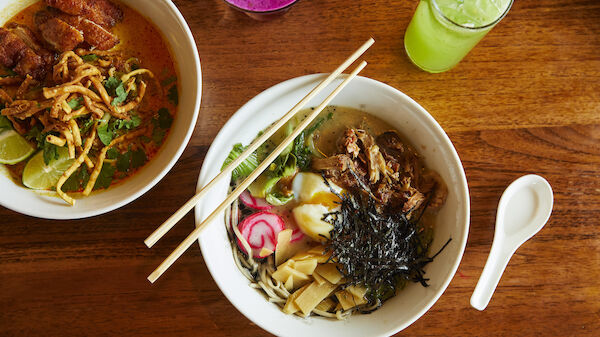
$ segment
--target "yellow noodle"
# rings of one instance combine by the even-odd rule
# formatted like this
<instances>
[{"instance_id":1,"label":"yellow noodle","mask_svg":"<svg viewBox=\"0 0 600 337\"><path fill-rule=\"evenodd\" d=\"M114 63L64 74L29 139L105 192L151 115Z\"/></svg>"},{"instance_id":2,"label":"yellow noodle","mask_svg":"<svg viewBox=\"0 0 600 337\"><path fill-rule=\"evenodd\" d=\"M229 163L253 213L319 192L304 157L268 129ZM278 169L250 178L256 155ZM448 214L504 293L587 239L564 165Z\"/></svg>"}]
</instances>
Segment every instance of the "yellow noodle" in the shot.
<instances>
[{"instance_id":1,"label":"yellow noodle","mask_svg":"<svg viewBox=\"0 0 600 337\"><path fill-rule=\"evenodd\" d=\"M52 101L50 100L42 102L22 100L16 100L8 107L2 110L2 114L8 116L12 116L16 118L23 119L30 117L40 111L44 110L52 105Z\"/></svg>"},{"instance_id":2,"label":"yellow noodle","mask_svg":"<svg viewBox=\"0 0 600 337\"><path fill-rule=\"evenodd\" d=\"M46 138L46 142L53 144L60 147L64 146L66 143L66 139L52 135L47 135Z\"/></svg>"},{"instance_id":3,"label":"yellow noodle","mask_svg":"<svg viewBox=\"0 0 600 337\"><path fill-rule=\"evenodd\" d=\"M66 100L62 100L64 101L61 101L61 106L63 110L64 110L66 114L70 114L72 110L70 106L69 105Z\"/></svg>"},{"instance_id":4,"label":"yellow noodle","mask_svg":"<svg viewBox=\"0 0 600 337\"><path fill-rule=\"evenodd\" d=\"M99 119L103 117L105 111L99 107L86 96L84 96L84 103L86 108L91 112L92 112L93 116L95 119Z\"/></svg>"},{"instance_id":5,"label":"yellow noodle","mask_svg":"<svg viewBox=\"0 0 600 337\"><path fill-rule=\"evenodd\" d=\"M102 75L99 69L91 65L87 64L83 64L76 68L75 71L76 75L75 75L74 79L69 82L68 82L63 85L72 85L82 81L81 80L87 77Z\"/></svg>"},{"instance_id":6,"label":"yellow noodle","mask_svg":"<svg viewBox=\"0 0 600 337\"><path fill-rule=\"evenodd\" d=\"M127 119L130 117L124 114L116 107L111 104L112 98L108 94L105 88L98 78L92 77L91 79L92 83L102 98L102 100L108 109L107 111L113 116L120 119Z\"/></svg>"},{"instance_id":7,"label":"yellow noodle","mask_svg":"<svg viewBox=\"0 0 600 337\"><path fill-rule=\"evenodd\" d=\"M94 168L94 164L92 160L90 159L88 155L85 155L84 159L85 163L89 169L93 169Z\"/></svg>"},{"instance_id":8,"label":"yellow noodle","mask_svg":"<svg viewBox=\"0 0 600 337\"><path fill-rule=\"evenodd\" d=\"M31 108L32 104L31 105L32 101L22 100L15 100L7 107L2 110L2 114L6 116L10 116L20 114L27 111Z\"/></svg>"},{"instance_id":9,"label":"yellow noodle","mask_svg":"<svg viewBox=\"0 0 600 337\"><path fill-rule=\"evenodd\" d=\"M50 117L55 118L59 117L58 116L59 111L62 106L62 102L63 102L68 98L69 94L67 93L65 94L58 96L60 97L55 98L55 100L50 111Z\"/></svg>"},{"instance_id":10,"label":"yellow noodle","mask_svg":"<svg viewBox=\"0 0 600 337\"><path fill-rule=\"evenodd\" d=\"M141 101L142 100L145 93L146 88L146 84L142 81L140 81L138 93L138 96L133 100L124 105L115 107L116 112L122 114L130 111L134 109Z\"/></svg>"},{"instance_id":11,"label":"yellow noodle","mask_svg":"<svg viewBox=\"0 0 600 337\"><path fill-rule=\"evenodd\" d=\"M71 119L69 122L69 126L70 126L74 141L74 144L77 146L81 146L82 144L81 136L80 134L80 130L77 123L74 119Z\"/></svg>"},{"instance_id":12,"label":"yellow noodle","mask_svg":"<svg viewBox=\"0 0 600 337\"><path fill-rule=\"evenodd\" d=\"M67 51L62 54L59 61L53 68L53 78L55 82L63 81L67 79L69 75L69 61L70 59L74 60L76 64L81 64L84 62L81 58L71 51Z\"/></svg>"},{"instance_id":13,"label":"yellow noodle","mask_svg":"<svg viewBox=\"0 0 600 337\"><path fill-rule=\"evenodd\" d=\"M105 87L104 86L97 77L92 77L91 80L93 85L96 89L100 95L100 96L105 104L110 107L111 105L111 98L108 94Z\"/></svg>"},{"instance_id":14,"label":"yellow noodle","mask_svg":"<svg viewBox=\"0 0 600 337\"><path fill-rule=\"evenodd\" d=\"M98 63L101 67L105 68L111 65L112 62L110 60L98 59Z\"/></svg>"},{"instance_id":15,"label":"yellow noodle","mask_svg":"<svg viewBox=\"0 0 600 337\"><path fill-rule=\"evenodd\" d=\"M26 93L30 86L34 81L32 77L28 74L27 74L25 79L21 84L17 90L16 95L16 99L22 99L24 98L24 94Z\"/></svg>"},{"instance_id":16,"label":"yellow noodle","mask_svg":"<svg viewBox=\"0 0 600 337\"><path fill-rule=\"evenodd\" d=\"M135 78L130 78L126 84L125 85L127 94L129 94L131 91L136 89L135 80Z\"/></svg>"},{"instance_id":17,"label":"yellow noodle","mask_svg":"<svg viewBox=\"0 0 600 337\"><path fill-rule=\"evenodd\" d=\"M81 116L88 114L88 111L86 107L84 106L82 106L82 107L74 111L70 114L64 114L60 117L61 121L68 121L76 117Z\"/></svg>"},{"instance_id":18,"label":"yellow noodle","mask_svg":"<svg viewBox=\"0 0 600 337\"><path fill-rule=\"evenodd\" d=\"M63 130L62 133L66 140L69 154L69 158L75 158L75 150L73 136L70 130Z\"/></svg>"},{"instance_id":19,"label":"yellow noodle","mask_svg":"<svg viewBox=\"0 0 600 337\"><path fill-rule=\"evenodd\" d=\"M78 48L76 51L77 54L83 56L83 55L94 54L98 56L103 56L116 55L121 54L121 50L96 50L90 51L82 48Z\"/></svg>"},{"instance_id":20,"label":"yellow noodle","mask_svg":"<svg viewBox=\"0 0 600 337\"><path fill-rule=\"evenodd\" d=\"M91 160L87 154L86 154L84 158L84 162L89 169L93 169L94 165L93 161ZM77 146L77 149L80 153L83 152L83 148L81 146Z\"/></svg>"},{"instance_id":21,"label":"yellow noodle","mask_svg":"<svg viewBox=\"0 0 600 337\"><path fill-rule=\"evenodd\" d=\"M61 86L52 88L43 88L43 93L45 98L51 98L68 93L79 93L87 96L91 99L95 101L102 101L102 99L95 93L89 89L84 87L80 85L69 85L65 86Z\"/></svg>"},{"instance_id":22,"label":"yellow noodle","mask_svg":"<svg viewBox=\"0 0 600 337\"><path fill-rule=\"evenodd\" d=\"M69 59L73 59L77 64L81 64L85 62L76 54L72 51L67 51L62 54L61 55L58 64L63 64L69 61Z\"/></svg>"},{"instance_id":23,"label":"yellow noodle","mask_svg":"<svg viewBox=\"0 0 600 337\"><path fill-rule=\"evenodd\" d=\"M130 72L121 76L121 81L124 83L128 81L130 77L146 73L152 78L154 78L155 77L153 73L149 70L144 68L140 68Z\"/></svg>"},{"instance_id":24,"label":"yellow noodle","mask_svg":"<svg viewBox=\"0 0 600 337\"><path fill-rule=\"evenodd\" d=\"M93 171L90 176L88 183L82 194L86 196L90 194L93 188L102 168L104 160L106 156L106 152L112 147L121 142L131 139L135 138L144 133L147 129L143 128L142 129L131 132L123 135L113 140L106 146L101 150L99 154Z\"/></svg>"},{"instance_id":25,"label":"yellow noodle","mask_svg":"<svg viewBox=\"0 0 600 337\"><path fill-rule=\"evenodd\" d=\"M60 197L64 200L71 205L75 205L75 200L62 191L62 186L66 181L81 165L85 160L92 146L96 133L96 128L94 127L91 132L90 136L86 140L85 146L82 152L72 165L67 169L59 179L56 186L56 190Z\"/></svg>"}]
</instances>

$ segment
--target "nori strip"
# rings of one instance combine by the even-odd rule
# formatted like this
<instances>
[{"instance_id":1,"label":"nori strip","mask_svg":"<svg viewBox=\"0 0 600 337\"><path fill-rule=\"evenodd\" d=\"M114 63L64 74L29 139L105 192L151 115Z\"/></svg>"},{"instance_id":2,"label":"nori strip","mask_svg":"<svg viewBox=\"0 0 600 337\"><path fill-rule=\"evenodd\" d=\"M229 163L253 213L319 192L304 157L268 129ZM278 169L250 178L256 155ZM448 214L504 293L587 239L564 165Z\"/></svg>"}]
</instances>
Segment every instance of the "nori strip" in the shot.
<instances>
[{"instance_id":1,"label":"nori strip","mask_svg":"<svg viewBox=\"0 0 600 337\"><path fill-rule=\"evenodd\" d=\"M395 295L398 285L402 285L403 280L417 282L426 288L428 279L424 277L424 267L429 263L444 249L451 239L431 258L426 255L431 242L426 242L423 233L424 228L420 224L421 217L427 206L428 202L424 203L422 213L412 221L408 218L406 213L387 211L378 206L378 202L369 191L358 191L354 193L345 193L341 195L332 190L341 199L339 211L329 213L323 217L323 221L331 223L334 227L330 234L331 240L327 250L332 252L332 259L341 265L338 269L347 280L347 285L354 285L359 284L367 287L370 291L366 295L370 305L384 301Z\"/></svg>"}]
</instances>

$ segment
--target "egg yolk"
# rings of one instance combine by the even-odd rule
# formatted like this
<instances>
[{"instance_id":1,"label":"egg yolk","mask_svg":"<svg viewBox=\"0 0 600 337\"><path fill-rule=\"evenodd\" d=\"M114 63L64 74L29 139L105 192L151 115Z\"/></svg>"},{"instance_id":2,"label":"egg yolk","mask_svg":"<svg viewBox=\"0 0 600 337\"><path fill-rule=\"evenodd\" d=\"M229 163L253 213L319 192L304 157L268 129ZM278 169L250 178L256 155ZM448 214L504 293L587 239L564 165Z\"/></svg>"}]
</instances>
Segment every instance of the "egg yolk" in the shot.
<instances>
[{"instance_id":1,"label":"egg yolk","mask_svg":"<svg viewBox=\"0 0 600 337\"><path fill-rule=\"evenodd\" d=\"M312 197L307 203L310 204L320 204L327 207L328 209L332 209L338 207L341 201L341 199L336 195L330 192L316 192Z\"/></svg>"}]
</instances>

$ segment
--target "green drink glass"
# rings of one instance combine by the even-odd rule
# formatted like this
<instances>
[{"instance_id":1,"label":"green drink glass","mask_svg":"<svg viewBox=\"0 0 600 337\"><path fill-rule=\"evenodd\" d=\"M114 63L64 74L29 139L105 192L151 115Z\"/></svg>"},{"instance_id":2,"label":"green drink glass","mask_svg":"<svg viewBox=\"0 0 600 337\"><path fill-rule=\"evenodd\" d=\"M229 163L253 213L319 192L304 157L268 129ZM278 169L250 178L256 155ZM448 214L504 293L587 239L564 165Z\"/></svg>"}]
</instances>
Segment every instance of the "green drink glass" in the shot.
<instances>
[{"instance_id":1,"label":"green drink glass","mask_svg":"<svg viewBox=\"0 0 600 337\"><path fill-rule=\"evenodd\" d=\"M514 0L421 0L405 32L405 49L412 62L421 69L433 73L443 72L452 68L460 62L468 53L508 12Z\"/></svg>"}]
</instances>

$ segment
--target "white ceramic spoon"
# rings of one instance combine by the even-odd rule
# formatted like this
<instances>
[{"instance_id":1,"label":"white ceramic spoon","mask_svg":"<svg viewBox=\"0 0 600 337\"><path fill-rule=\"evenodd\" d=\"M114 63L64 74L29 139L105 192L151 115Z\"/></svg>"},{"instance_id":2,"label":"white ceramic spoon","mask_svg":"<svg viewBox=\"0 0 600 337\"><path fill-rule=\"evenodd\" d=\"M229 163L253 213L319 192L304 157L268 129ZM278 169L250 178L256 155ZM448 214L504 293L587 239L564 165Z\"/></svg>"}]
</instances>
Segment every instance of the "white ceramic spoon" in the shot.
<instances>
[{"instance_id":1,"label":"white ceramic spoon","mask_svg":"<svg viewBox=\"0 0 600 337\"><path fill-rule=\"evenodd\" d=\"M500 200L497 213L494 239L488 259L470 301L471 306L479 310L484 310L488 304L510 259L518 247L538 232L546 223L551 213L553 205L553 195L551 187L545 179L537 175L527 175L519 178L510 184L504 192Z\"/></svg>"}]
</instances>

